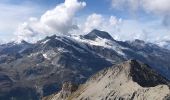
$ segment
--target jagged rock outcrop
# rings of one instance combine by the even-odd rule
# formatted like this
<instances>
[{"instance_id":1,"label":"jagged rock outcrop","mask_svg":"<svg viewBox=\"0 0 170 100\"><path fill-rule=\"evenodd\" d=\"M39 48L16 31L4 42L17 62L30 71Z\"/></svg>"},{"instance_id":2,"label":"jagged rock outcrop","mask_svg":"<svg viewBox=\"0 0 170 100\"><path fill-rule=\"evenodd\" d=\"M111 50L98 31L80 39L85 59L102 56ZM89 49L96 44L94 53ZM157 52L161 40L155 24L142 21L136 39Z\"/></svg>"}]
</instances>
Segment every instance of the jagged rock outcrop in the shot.
<instances>
[{"instance_id":1,"label":"jagged rock outcrop","mask_svg":"<svg viewBox=\"0 0 170 100\"><path fill-rule=\"evenodd\" d=\"M70 82L65 82L62 87L62 89L59 94L58 94L51 96L48 97L48 96L42 99L45 100L46 100L54 98L58 98L59 100L63 100L67 99L70 95L78 89L78 86L77 85Z\"/></svg>"},{"instance_id":2,"label":"jagged rock outcrop","mask_svg":"<svg viewBox=\"0 0 170 100\"><path fill-rule=\"evenodd\" d=\"M103 70L99 72L93 76L84 84L80 86L78 90L73 93L67 98L62 100L169 100L170 92L169 81L147 65L139 62L135 60L130 60L125 62ZM55 95L51 98L45 100L61 100ZM57 95L61 93L60 91Z\"/></svg>"}]
</instances>

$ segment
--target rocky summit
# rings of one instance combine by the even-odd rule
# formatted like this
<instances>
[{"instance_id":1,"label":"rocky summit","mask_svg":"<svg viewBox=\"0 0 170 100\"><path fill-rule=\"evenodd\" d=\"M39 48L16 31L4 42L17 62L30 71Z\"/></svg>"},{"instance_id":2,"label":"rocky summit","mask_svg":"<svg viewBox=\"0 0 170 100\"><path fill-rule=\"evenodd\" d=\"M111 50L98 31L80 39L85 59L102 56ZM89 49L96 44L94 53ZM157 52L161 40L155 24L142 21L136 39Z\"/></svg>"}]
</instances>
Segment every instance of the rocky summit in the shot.
<instances>
[{"instance_id":1,"label":"rocky summit","mask_svg":"<svg viewBox=\"0 0 170 100\"><path fill-rule=\"evenodd\" d=\"M79 88L74 92L66 96L68 97L62 97L64 89L63 89L58 93L44 98L43 100L169 100L170 98L170 82L149 66L145 64L139 62L135 60L130 60L125 62L112 66L114 67L107 68L101 71L94 75L84 84L79 86ZM65 92L68 93L67 89Z\"/></svg>"}]
</instances>

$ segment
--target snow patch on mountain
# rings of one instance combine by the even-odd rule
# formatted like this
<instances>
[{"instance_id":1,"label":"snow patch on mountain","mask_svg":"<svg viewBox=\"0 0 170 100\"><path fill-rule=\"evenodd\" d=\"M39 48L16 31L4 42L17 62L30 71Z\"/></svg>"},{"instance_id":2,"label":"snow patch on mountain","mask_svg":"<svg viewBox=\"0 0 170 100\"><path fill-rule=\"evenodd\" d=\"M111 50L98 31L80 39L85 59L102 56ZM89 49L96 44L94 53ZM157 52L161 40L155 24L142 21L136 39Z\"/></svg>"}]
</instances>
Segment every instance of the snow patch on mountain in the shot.
<instances>
[{"instance_id":1,"label":"snow patch on mountain","mask_svg":"<svg viewBox=\"0 0 170 100\"><path fill-rule=\"evenodd\" d=\"M49 60L50 60L50 59L47 54L43 54L43 57Z\"/></svg>"},{"instance_id":2,"label":"snow patch on mountain","mask_svg":"<svg viewBox=\"0 0 170 100\"><path fill-rule=\"evenodd\" d=\"M63 48L57 48L58 52L68 52Z\"/></svg>"},{"instance_id":3,"label":"snow patch on mountain","mask_svg":"<svg viewBox=\"0 0 170 100\"><path fill-rule=\"evenodd\" d=\"M32 53L26 57L32 57L36 56L40 54L40 52L36 52L38 53Z\"/></svg>"},{"instance_id":4,"label":"snow patch on mountain","mask_svg":"<svg viewBox=\"0 0 170 100\"><path fill-rule=\"evenodd\" d=\"M126 54L121 50L126 49L130 49L128 48L123 47L114 41L99 37L98 37L94 40L87 39L83 38L80 37L82 36L73 36L74 39L80 42L81 42L91 45L98 46L106 48L111 49L115 51L120 55L122 56L126 56Z\"/></svg>"},{"instance_id":5,"label":"snow patch on mountain","mask_svg":"<svg viewBox=\"0 0 170 100\"><path fill-rule=\"evenodd\" d=\"M43 57L47 59L48 60L50 60L56 56L57 54L55 51L51 50L47 51L47 52L43 54ZM60 49L60 48L59 47L59 49ZM62 49L61 48L61 50L62 50Z\"/></svg>"},{"instance_id":6,"label":"snow patch on mountain","mask_svg":"<svg viewBox=\"0 0 170 100\"><path fill-rule=\"evenodd\" d=\"M48 39L44 41L43 40L42 44L45 44L50 40Z\"/></svg>"}]
</instances>

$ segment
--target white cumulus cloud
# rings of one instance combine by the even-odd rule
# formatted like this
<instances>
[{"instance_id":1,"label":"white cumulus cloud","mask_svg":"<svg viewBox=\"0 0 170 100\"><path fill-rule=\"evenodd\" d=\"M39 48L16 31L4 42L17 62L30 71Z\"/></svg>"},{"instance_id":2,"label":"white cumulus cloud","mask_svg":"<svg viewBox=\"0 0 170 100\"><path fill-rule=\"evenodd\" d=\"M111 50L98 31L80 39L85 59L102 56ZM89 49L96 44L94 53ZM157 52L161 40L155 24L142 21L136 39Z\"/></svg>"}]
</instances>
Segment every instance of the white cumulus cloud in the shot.
<instances>
[{"instance_id":1,"label":"white cumulus cloud","mask_svg":"<svg viewBox=\"0 0 170 100\"><path fill-rule=\"evenodd\" d=\"M165 13L164 14L168 12L170 12L170 7L169 3L170 5L170 0L112 0L112 6L113 8L122 9L127 9L131 8L129 9L141 9L141 8L145 10L147 12L161 13ZM127 8L125 7L129 7L129 8Z\"/></svg>"},{"instance_id":2,"label":"white cumulus cloud","mask_svg":"<svg viewBox=\"0 0 170 100\"><path fill-rule=\"evenodd\" d=\"M122 19L118 18L117 18L114 16L106 17L100 14L92 13L94 14L89 15L85 21L83 25L81 25L81 28L84 33L87 33L94 29L97 29L110 32L113 32L116 26L120 24L122 21Z\"/></svg>"},{"instance_id":3,"label":"white cumulus cloud","mask_svg":"<svg viewBox=\"0 0 170 100\"><path fill-rule=\"evenodd\" d=\"M83 31L86 32L88 32L95 28L101 28L103 25L104 19L102 15L98 14L94 14L96 13L93 14L88 16L85 23L83 27Z\"/></svg>"},{"instance_id":4,"label":"white cumulus cloud","mask_svg":"<svg viewBox=\"0 0 170 100\"><path fill-rule=\"evenodd\" d=\"M53 9L46 11L39 19L37 18L31 18L26 22L20 25L15 33L19 39L23 39L27 40L27 39L35 36L39 34L60 34L58 33L62 34L66 34L70 31L78 27L76 26L78 25L74 24L74 17L77 12L81 9L86 6L86 3L84 2L80 2L77 0L65 0L65 2L58 5Z\"/></svg>"},{"instance_id":5,"label":"white cumulus cloud","mask_svg":"<svg viewBox=\"0 0 170 100\"><path fill-rule=\"evenodd\" d=\"M170 0L142 0L141 5L142 7L143 5L143 8L147 11L148 11L160 14L167 14L165 13L170 12Z\"/></svg>"},{"instance_id":6,"label":"white cumulus cloud","mask_svg":"<svg viewBox=\"0 0 170 100\"><path fill-rule=\"evenodd\" d=\"M112 7L115 9L123 10L127 10L127 9L132 11L135 10L135 11L137 10L141 10L141 9L147 13L152 14L158 15L158 16L162 17L162 19L163 25L168 26L170 26L170 0L112 0Z\"/></svg>"},{"instance_id":7,"label":"white cumulus cloud","mask_svg":"<svg viewBox=\"0 0 170 100\"><path fill-rule=\"evenodd\" d=\"M136 38L148 41L152 41L152 42L156 41L169 40L170 34L169 35L170 29L170 0L111 0L112 7L114 10L129 11L134 13L135 14L136 12L144 14L143 13L144 10L145 14L149 14L145 16L151 16L157 19L150 20L152 19L150 19L146 22L137 21L136 19L131 20L131 19L124 21L124 23L121 27L121 32L116 36L121 39Z\"/></svg>"}]
</instances>

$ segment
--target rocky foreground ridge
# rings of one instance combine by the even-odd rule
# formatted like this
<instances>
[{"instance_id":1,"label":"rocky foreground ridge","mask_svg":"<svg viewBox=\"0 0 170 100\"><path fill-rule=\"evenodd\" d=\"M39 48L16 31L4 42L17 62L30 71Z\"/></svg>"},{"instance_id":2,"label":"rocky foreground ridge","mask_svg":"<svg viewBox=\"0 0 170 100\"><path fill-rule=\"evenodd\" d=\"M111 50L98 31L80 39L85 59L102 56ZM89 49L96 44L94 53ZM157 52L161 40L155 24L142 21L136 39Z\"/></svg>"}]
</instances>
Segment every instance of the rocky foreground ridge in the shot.
<instances>
[{"instance_id":1,"label":"rocky foreground ridge","mask_svg":"<svg viewBox=\"0 0 170 100\"><path fill-rule=\"evenodd\" d=\"M107 68L101 71L94 75L84 84L79 86L80 87L76 90L75 86L71 85L72 84L68 82L64 84L62 89L59 93L48 96L43 98L43 100L169 100L170 98L170 85L168 80L159 74L157 72L147 65L139 62L135 60L130 60L128 61L127 61L109 68Z\"/></svg>"}]
</instances>

